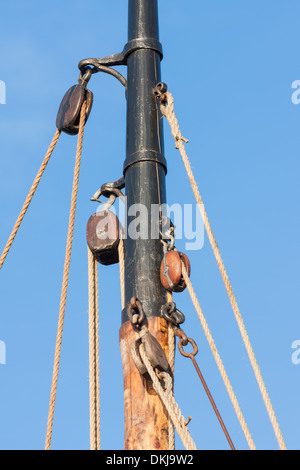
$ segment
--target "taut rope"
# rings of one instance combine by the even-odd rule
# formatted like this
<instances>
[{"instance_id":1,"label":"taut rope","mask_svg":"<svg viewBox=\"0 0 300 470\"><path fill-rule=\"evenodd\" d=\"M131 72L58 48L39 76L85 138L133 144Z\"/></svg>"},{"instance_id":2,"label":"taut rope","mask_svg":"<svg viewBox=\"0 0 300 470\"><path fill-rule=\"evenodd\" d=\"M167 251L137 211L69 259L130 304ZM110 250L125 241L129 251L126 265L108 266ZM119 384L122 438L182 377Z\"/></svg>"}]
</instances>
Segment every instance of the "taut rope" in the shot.
<instances>
[{"instance_id":1,"label":"taut rope","mask_svg":"<svg viewBox=\"0 0 300 470\"><path fill-rule=\"evenodd\" d=\"M86 101L84 101L81 109L77 148L74 173L70 212L67 239L61 295L57 333L54 362L52 382L50 396L49 412L48 417L45 450L50 450L52 437L54 413L56 397L61 350L65 312L68 284L72 246L77 200L79 178L83 139L85 118L86 114Z\"/></svg>"},{"instance_id":2,"label":"taut rope","mask_svg":"<svg viewBox=\"0 0 300 470\"><path fill-rule=\"evenodd\" d=\"M44 159L36 176L26 199L9 238L3 251L0 260L0 269L1 269L7 256L15 237L16 236L22 222L30 204L40 182L44 172L52 154L60 136L61 132L57 129L49 147Z\"/></svg>"},{"instance_id":3,"label":"taut rope","mask_svg":"<svg viewBox=\"0 0 300 470\"><path fill-rule=\"evenodd\" d=\"M281 450L287 450L279 426L258 365L242 318L237 303L217 244L201 197L199 191L185 148L184 142L189 142L181 134L178 122L174 110L174 101L171 93L167 92L164 95L164 100L161 104L161 112L167 119L170 125L171 131L175 141L176 148L179 149L188 177L206 229L208 237L212 247L225 287L227 291L232 308L237 322L257 381L266 407L278 442Z\"/></svg>"},{"instance_id":4,"label":"taut rope","mask_svg":"<svg viewBox=\"0 0 300 470\"><path fill-rule=\"evenodd\" d=\"M89 373L90 395L90 450L100 450L100 396L99 373L99 320L98 297L98 277L97 272L98 270L97 261L88 247L88 267L89 301Z\"/></svg>"}]
</instances>

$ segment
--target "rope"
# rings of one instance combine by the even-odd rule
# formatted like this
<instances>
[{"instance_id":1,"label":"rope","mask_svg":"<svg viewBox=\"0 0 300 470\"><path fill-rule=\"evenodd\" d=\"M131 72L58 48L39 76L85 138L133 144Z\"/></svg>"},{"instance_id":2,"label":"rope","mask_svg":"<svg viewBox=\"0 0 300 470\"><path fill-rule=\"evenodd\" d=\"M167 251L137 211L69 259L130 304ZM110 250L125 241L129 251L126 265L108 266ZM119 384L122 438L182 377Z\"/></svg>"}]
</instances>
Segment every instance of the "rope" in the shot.
<instances>
[{"instance_id":1,"label":"rope","mask_svg":"<svg viewBox=\"0 0 300 470\"><path fill-rule=\"evenodd\" d=\"M215 240L211 226L194 177L193 173L185 148L184 142L189 142L181 134L177 120L174 111L174 103L172 95L166 91L165 97L167 106L161 103L161 112L167 119L170 125L172 134L175 140L176 149L179 149L197 203L207 232L208 237L210 242L229 297L230 302L234 312L251 364L257 381L275 433L277 439L281 450L287 450L279 426L258 365L240 312L228 276L217 244Z\"/></svg>"},{"instance_id":2,"label":"rope","mask_svg":"<svg viewBox=\"0 0 300 470\"><path fill-rule=\"evenodd\" d=\"M100 450L100 411L99 368L99 324L98 301L98 290L97 261L88 247L88 270L89 292L89 373L90 395L90 450Z\"/></svg>"},{"instance_id":3,"label":"rope","mask_svg":"<svg viewBox=\"0 0 300 470\"><path fill-rule=\"evenodd\" d=\"M175 361L175 338L174 331L171 325L169 323L168 325L168 360L173 376L172 387L173 393L174 391L174 381ZM175 437L174 426L170 418L169 420L169 450L174 450L175 448ZM172 293L168 291L166 291L166 299L168 303L172 302L173 300Z\"/></svg>"},{"instance_id":4,"label":"rope","mask_svg":"<svg viewBox=\"0 0 300 470\"><path fill-rule=\"evenodd\" d=\"M56 130L55 134L49 147L44 159L33 183L19 215L9 238L3 251L0 260L0 270L3 265L9 251L16 235L19 229L25 215L34 195L42 177L48 163L61 133L59 130Z\"/></svg>"},{"instance_id":5,"label":"rope","mask_svg":"<svg viewBox=\"0 0 300 470\"><path fill-rule=\"evenodd\" d=\"M99 345L99 303L98 280L98 267L97 262L98 261L94 260L95 266L95 306L96 316L95 320L96 328L96 383L97 387L96 391L96 395L97 411L96 409L97 421L97 448L99 451L101 447L100 442L100 367L99 360L100 356Z\"/></svg>"},{"instance_id":6,"label":"rope","mask_svg":"<svg viewBox=\"0 0 300 470\"><path fill-rule=\"evenodd\" d=\"M213 339L205 318L196 295L187 272L183 263L182 264L182 274L190 295L203 328L204 332L209 344L215 359L221 375L225 385L234 408L238 419L240 423L244 433L249 446L251 450L255 450L255 446L245 420L242 413L228 377L221 359Z\"/></svg>"},{"instance_id":7,"label":"rope","mask_svg":"<svg viewBox=\"0 0 300 470\"><path fill-rule=\"evenodd\" d=\"M124 240L120 239L118 247L119 262L120 280L121 300L121 304L123 310L125 307L125 270L124 249Z\"/></svg>"},{"instance_id":8,"label":"rope","mask_svg":"<svg viewBox=\"0 0 300 470\"><path fill-rule=\"evenodd\" d=\"M161 377L165 382L166 388L164 389L161 384L148 358L142 343L139 347L139 352L142 359L152 380L154 389L159 396L165 406L172 421L184 445L187 450L197 450L194 442L187 428L185 420L181 412L172 392L172 380L169 374L165 373L161 373Z\"/></svg>"},{"instance_id":9,"label":"rope","mask_svg":"<svg viewBox=\"0 0 300 470\"><path fill-rule=\"evenodd\" d=\"M80 167L82 152L82 148L84 128L86 108L86 100L81 107L80 120L74 174L69 221L66 248L61 295L57 333L54 362L52 382L50 396L50 400L48 417L45 450L50 450L52 437L54 413L60 360L62 339L67 295L68 284L70 264L72 247L75 218L78 189Z\"/></svg>"}]
</instances>

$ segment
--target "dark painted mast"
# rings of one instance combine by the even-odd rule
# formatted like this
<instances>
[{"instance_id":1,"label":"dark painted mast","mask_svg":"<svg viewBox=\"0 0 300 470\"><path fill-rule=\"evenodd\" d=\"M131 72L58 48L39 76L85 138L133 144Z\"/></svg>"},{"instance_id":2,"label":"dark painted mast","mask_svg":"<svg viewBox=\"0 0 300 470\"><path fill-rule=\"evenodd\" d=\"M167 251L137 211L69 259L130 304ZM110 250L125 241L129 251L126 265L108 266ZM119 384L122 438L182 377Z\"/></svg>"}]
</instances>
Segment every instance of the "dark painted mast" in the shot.
<instances>
[{"instance_id":1,"label":"dark painted mast","mask_svg":"<svg viewBox=\"0 0 300 470\"><path fill-rule=\"evenodd\" d=\"M165 185L166 163L164 156L162 121L158 103L153 90L156 85L160 80L160 64L162 55L158 32L158 23L157 0L129 0L129 8L128 47L144 45L146 47L133 50L127 58L128 77L127 114L127 136L126 159L124 164L125 184L128 208L132 211L128 218L128 225L129 231L125 246L126 292L126 303L135 295L143 304L144 310L147 316L158 316L164 299L164 293L159 277L159 271L161 260L161 250L162 246L160 240L151 238L151 205L159 205L165 203ZM148 236L143 239L133 240L130 236L130 224L135 216L134 204L139 204L148 211L148 224L144 219L145 211L141 216L141 237L144 237L148 225Z\"/></svg>"},{"instance_id":2,"label":"dark painted mast","mask_svg":"<svg viewBox=\"0 0 300 470\"><path fill-rule=\"evenodd\" d=\"M158 101L154 94L154 88L160 80L160 65L162 57L162 48L159 41L157 0L129 0L129 14L128 41L124 51L128 51L127 60L128 75L127 110L127 134L126 157L124 165L125 187L127 199L127 237L125 241L125 292L126 306L122 313L122 326L120 330L120 346L123 364L125 411L125 449L168 449L168 422L165 410L150 384L142 377L132 360L130 352L130 345L135 340L137 331L128 319L127 307L132 297L137 297L141 303L146 316L149 330L159 341L167 355L168 353L168 331L166 323L160 316L161 307L165 302L165 294L159 276L162 254L162 245L158 235L158 218L151 216L151 209L155 208L154 213L158 214L158 208L166 202L165 189L166 161L164 155L162 120ZM140 237L132 236L138 220L140 221Z\"/></svg>"}]
</instances>

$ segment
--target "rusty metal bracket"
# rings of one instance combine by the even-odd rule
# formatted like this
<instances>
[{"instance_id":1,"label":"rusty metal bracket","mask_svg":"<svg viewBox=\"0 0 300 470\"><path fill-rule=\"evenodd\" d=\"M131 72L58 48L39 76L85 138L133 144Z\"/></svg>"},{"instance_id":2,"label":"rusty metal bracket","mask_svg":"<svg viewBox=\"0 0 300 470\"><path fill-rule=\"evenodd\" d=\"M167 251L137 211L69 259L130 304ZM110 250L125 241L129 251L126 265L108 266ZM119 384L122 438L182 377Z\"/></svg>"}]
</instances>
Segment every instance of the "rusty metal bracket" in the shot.
<instances>
[{"instance_id":1,"label":"rusty metal bracket","mask_svg":"<svg viewBox=\"0 0 300 470\"><path fill-rule=\"evenodd\" d=\"M115 55L100 59L95 58L91 58L85 59L79 62L78 66L82 74L84 74L87 68L92 67L91 69L93 74L95 73L102 72L109 74L113 76L125 87L126 95L127 97L127 81L123 75L116 70L110 67L112 65L123 65L122 60L108 60L111 58L116 57L122 55L120 54L115 54Z\"/></svg>"},{"instance_id":2,"label":"rusty metal bracket","mask_svg":"<svg viewBox=\"0 0 300 470\"><path fill-rule=\"evenodd\" d=\"M161 43L156 39L154 38L137 38L130 40L125 46L122 53L124 55L124 59L127 63L127 57L133 52L140 49L150 49L156 51L154 52L158 52L162 60L163 56L163 52Z\"/></svg>"},{"instance_id":3,"label":"rusty metal bracket","mask_svg":"<svg viewBox=\"0 0 300 470\"><path fill-rule=\"evenodd\" d=\"M151 49L159 53L162 60L163 56L162 46L159 41L153 38L136 38L126 43L122 52L99 58L91 58L85 59L80 61L78 66L81 71L84 72L84 70L87 66L92 65L96 68L93 73L99 72L98 67L101 66L111 67L112 66L127 65L127 57L133 52L140 49Z\"/></svg>"},{"instance_id":4,"label":"rusty metal bracket","mask_svg":"<svg viewBox=\"0 0 300 470\"><path fill-rule=\"evenodd\" d=\"M109 201L106 203L105 208L110 208L114 203L117 197L121 197L119 198L125 203L125 199L124 195L121 190L125 187L125 181L124 176L114 182L104 183L89 200L97 202L103 204L103 203L99 198L102 196L109 198Z\"/></svg>"},{"instance_id":5,"label":"rusty metal bracket","mask_svg":"<svg viewBox=\"0 0 300 470\"><path fill-rule=\"evenodd\" d=\"M78 66L81 71L85 71L83 70L91 63L95 64L96 69L99 65L103 65L109 67L111 66L126 65L125 54L122 52L114 54L105 57L99 58L90 58L84 59L80 61ZM92 73L97 73L98 70L94 70L94 72Z\"/></svg>"},{"instance_id":6,"label":"rusty metal bracket","mask_svg":"<svg viewBox=\"0 0 300 470\"><path fill-rule=\"evenodd\" d=\"M124 76L117 71L110 67L122 65L127 66L127 59L130 54L140 49L150 49L158 52L162 60L163 56L162 45L157 39L153 38L135 38L126 43L122 52L99 58L90 58L84 59L79 62L78 66L82 74L84 74L87 68L92 66L92 73L104 72L113 76L119 80L125 88L127 93L127 81Z\"/></svg>"},{"instance_id":7,"label":"rusty metal bracket","mask_svg":"<svg viewBox=\"0 0 300 470\"><path fill-rule=\"evenodd\" d=\"M118 197L122 197L123 195L124 194L120 191L125 188L125 179L123 175L121 178L120 178L114 182L105 183L100 187L101 194L106 197L112 193L117 195Z\"/></svg>"}]
</instances>

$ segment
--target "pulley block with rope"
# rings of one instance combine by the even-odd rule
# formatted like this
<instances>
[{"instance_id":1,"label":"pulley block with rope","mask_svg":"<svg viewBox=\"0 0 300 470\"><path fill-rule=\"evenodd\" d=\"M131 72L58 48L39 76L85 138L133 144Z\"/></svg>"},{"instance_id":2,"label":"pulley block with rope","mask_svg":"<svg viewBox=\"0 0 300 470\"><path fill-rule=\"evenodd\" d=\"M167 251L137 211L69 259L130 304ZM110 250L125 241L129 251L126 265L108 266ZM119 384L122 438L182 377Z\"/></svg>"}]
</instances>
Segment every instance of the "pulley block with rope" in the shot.
<instances>
[{"instance_id":1,"label":"pulley block with rope","mask_svg":"<svg viewBox=\"0 0 300 470\"><path fill-rule=\"evenodd\" d=\"M188 258L184 253L172 250L165 253L161 264L160 271L160 276L161 282L165 289L171 292L183 292L186 287L186 284L183 278L182 273L182 262L184 264L189 276L191 271L190 262Z\"/></svg>"},{"instance_id":2,"label":"pulley block with rope","mask_svg":"<svg viewBox=\"0 0 300 470\"><path fill-rule=\"evenodd\" d=\"M79 130L80 111L83 103L86 99L86 105L85 124L91 112L93 101L93 93L86 88L92 74L92 71L89 67L83 77L82 72L78 80L79 84L72 86L65 94L60 105L56 120L57 129L70 135L74 135L78 134Z\"/></svg>"},{"instance_id":3,"label":"pulley block with rope","mask_svg":"<svg viewBox=\"0 0 300 470\"><path fill-rule=\"evenodd\" d=\"M128 306L127 311L128 317L133 326L137 331L138 338L131 343L130 347L133 360L141 375L148 379L150 378L146 368L140 356L139 349L140 345L143 345L152 367L161 372L166 372L170 373L170 369L168 361L164 351L157 339L149 332L147 325L146 318L141 302L135 297L132 297Z\"/></svg>"},{"instance_id":4,"label":"pulley block with rope","mask_svg":"<svg viewBox=\"0 0 300 470\"><path fill-rule=\"evenodd\" d=\"M120 239L119 236L119 221L117 216L112 211L103 211L92 214L87 223L86 233L87 243L91 251L99 263L105 265L111 265L119 262L118 247Z\"/></svg>"},{"instance_id":5,"label":"pulley block with rope","mask_svg":"<svg viewBox=\"0 0 300 470\"><path fill-rule=\"evenodd\" d=\"M160 267L160 279L163 286L168 292L183 292L186 287L186 283L183 277L182 266L183 264L184 266L189 277L190 276L191 268L189 258L183 253L178 251L175 247L175 227L171 220L167 216L163 216L160 222L161 228L160 232L164 255Z\"/></svg>"},{"instance_id":6,"label":"pulley block with rope","mask_svg":"<svg viewBox=\"0 0 300 470\"><path fill-rule=\"evenodd\" d=\"M123 229L118 218L110 209L118 196L124 201L124 196L121 190L125 185L125 181L123 177L114 182L103 184L99 190L94 195L91 199L91 201L95 201L103 204L99 198L103 196L108 198L108 200L103 206L101 211L93 214L88 220L86 232L87 243L91 251L99 263L105 265L111 265L119 262L119 251L120 235Z\"/></svg>"}]
</instances>

